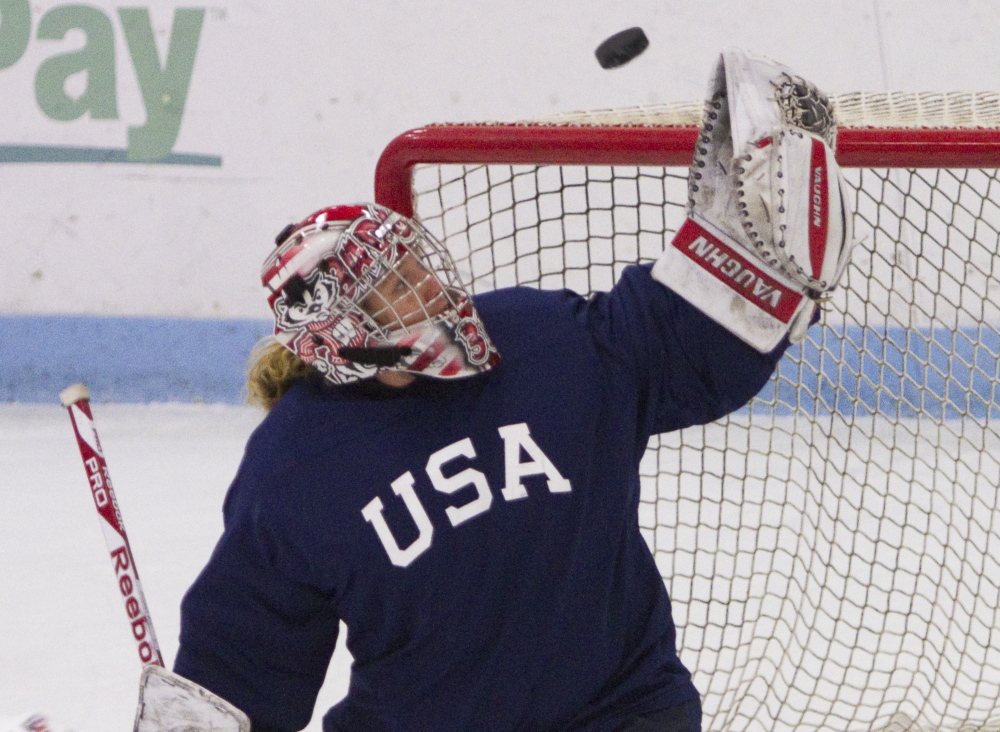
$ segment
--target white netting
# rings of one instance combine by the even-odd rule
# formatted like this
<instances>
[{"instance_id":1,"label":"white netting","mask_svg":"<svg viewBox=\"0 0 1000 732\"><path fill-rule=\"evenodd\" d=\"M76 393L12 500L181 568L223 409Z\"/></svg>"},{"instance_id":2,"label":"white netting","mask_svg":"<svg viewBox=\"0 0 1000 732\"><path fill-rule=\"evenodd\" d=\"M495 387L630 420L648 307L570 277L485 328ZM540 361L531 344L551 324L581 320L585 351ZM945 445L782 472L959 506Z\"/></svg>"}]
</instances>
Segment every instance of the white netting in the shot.
<instances>
[{"instance_id":1,"label":"white netting","mask_svg":"<svg viewBox=\"0 0 1000 732\"><path fill-rule=\"evenodd\" d=\"M896 128L1000 128L1000 94L991 92L853 92L831 96L838 124L842 127L859 128L865 127ZM700 125L703 103L699 101L687 101L623 108L553 114L530 121L541 124L590 125L689 126Z\"/></svg>"},{"instance_id":2,"label":"white netting","mask_svg":"<svg viewBox=\"0 0 1000 732\"><path fill-rule=\"evenodd\" d=\"M643 499L639 519L673 599L681 657L692 668L705 705L705 730L1000 730L1000 435L996 427L1000 349L1000 183L994 170L864 170L846 171L857 193L856 231L863 241L823 323L785 358L776 377L748 408L716 423L654 438L643 463ZM686 170L659 167L420 166L414 181L416 211L427 226L447 243L466 282L476 291L517 284L590 292L609 288L628 263L654 260L684 217Z\"/></svg>"}]
</instances>

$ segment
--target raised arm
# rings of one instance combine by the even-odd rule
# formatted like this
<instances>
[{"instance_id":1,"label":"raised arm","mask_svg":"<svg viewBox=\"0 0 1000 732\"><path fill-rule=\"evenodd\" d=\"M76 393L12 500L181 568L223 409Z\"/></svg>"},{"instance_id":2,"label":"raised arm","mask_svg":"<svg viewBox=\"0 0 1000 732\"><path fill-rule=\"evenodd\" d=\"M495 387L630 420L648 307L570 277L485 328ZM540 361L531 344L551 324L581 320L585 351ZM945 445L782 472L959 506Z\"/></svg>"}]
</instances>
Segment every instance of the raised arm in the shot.
<instances>
[{"instance_id":1,"label":"raised arm","mask_svg":"<svg viewBox=\"0 0 1000 732\"><path fill-rule=\"evenodd\" d=\"M633 372L645 400L643 425L650 434L711 421L745 404L766 382L787 345L802 340L808 327L819 318L819 307L841 280L854 244L852 220L844 179L833 156L837 130L828 97L784 66L734 49L723 52L710 84L702 126L689 174L688 218L653 267L628 269L612 293L595 297L587 308L588 321L605 353L618 360L618 368Z\"/></svg>"}]
</instances>

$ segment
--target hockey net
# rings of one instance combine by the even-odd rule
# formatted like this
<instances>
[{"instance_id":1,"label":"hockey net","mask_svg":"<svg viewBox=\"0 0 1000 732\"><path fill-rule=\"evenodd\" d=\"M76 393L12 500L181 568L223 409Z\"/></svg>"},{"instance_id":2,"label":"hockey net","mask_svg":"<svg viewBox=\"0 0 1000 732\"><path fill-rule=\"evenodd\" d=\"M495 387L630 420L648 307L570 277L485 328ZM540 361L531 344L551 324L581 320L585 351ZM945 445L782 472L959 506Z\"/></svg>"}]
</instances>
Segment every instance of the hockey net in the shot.
<instances>
[{"instance_id":1,"label":"hockey net","mask_svg":"<svg viewBox=\"0 0 1000 732\"><path fill-rule=\"evenodd\" d=\"M855 192L855 228L861 243L823 321L785 356L775 377L748 407L715 423L653 438L643 462L639 520L672 598L680 653L703 697L706 730L1000 730L1000 389L997 384L1000 355L1000 104L996 94L857 94L835 97L841 128L837 155ZM582 294L610 289L626 265L655 260L685 216L686 174L702 108L696 103L563 116L522 124L432 126L398 137L383 154L375 180L378 201L416 215L448 245L467 284L476 292L513 285L572 289Z\"/></svg>"}]
</instances>

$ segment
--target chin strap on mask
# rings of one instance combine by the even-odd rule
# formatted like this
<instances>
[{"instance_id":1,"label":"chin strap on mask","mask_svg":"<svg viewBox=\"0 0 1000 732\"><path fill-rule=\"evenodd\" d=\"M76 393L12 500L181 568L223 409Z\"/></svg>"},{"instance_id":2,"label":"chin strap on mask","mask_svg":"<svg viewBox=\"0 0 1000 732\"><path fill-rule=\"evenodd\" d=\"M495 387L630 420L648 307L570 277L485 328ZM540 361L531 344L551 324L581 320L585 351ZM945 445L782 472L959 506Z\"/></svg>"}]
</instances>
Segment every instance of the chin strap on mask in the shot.
<instances>
[{"instance_id":1,"label":"chin strap on mask","mask_svg":"<svg viewBox=\"0 0 1000 732\"><path fill-rule=\"evenodd\" d=\"M338 357L363 365L379 367L391 367L397 365L403 358L412 354L412 348L408 346L388 345L390 346L362 347L341 347L337 353Z\"/></svg>"}]
</instances>

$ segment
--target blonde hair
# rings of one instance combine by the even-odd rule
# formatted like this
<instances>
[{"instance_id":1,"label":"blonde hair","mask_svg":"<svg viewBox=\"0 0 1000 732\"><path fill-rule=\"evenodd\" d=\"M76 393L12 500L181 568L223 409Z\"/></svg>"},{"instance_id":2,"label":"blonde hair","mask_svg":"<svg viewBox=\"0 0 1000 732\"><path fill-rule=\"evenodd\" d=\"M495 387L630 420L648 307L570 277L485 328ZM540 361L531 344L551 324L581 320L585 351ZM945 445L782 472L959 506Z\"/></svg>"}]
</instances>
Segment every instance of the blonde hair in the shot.
<instances>
[{"instance_id":1,"label":"blonde hair","mask_svg":"<svg viewBox=\"0 0 1000 732\"><path fill-rule=\"evenodd\" d=\"M272 335L259 341L251 353L247 363L247 403L260 406L269 411L288 390L294 380L317 372L313 367L306 364L296 355L275 340Z\"/></svg>"}]
</instances>

